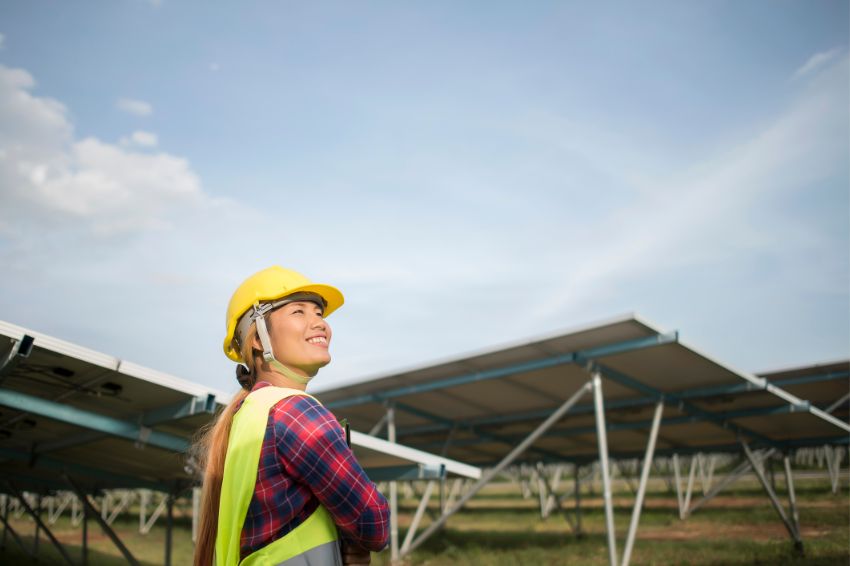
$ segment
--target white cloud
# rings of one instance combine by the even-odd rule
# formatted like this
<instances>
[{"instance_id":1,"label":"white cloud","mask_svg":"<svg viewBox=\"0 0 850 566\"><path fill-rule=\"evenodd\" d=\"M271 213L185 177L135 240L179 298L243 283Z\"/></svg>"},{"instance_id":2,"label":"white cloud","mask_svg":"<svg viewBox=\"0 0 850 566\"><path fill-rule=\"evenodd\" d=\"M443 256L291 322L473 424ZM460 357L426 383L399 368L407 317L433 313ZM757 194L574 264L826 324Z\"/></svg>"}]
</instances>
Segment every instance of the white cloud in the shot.
<instances>
[{"instance_id":1,"label":"white cloud","mask_svg":"<svg viewBox=\"0 0 850 566\"><path fill-rule=\"evenodd\" d=\"M91 137L77 138L67 108L56 100L34 94L35 81L27 71L0 66L0 263L6 270L2 296L17 298L0 302L2 317L94 348L192 378L204 379L196 365L180 365L186 349L197 353L198 342L211 348L203 356L218 360L220 301L229 291L230 281L221 275L229 269L222 258L251 258L250 244L271 228L259 212L203 192L200 180L186 159L143 145L158 141L151 132L137 131L127 138L128 145L113 144ZM177 340L178 335L192 337L189 341ZM24 306L36 299L38 308Z\"/></svg>"},{"instance_id":2,"label":"white cloud","mask_svg":"<svg viewBox=\"0 0 850 566\"><path fill-rule=\"evenodd\" d=\"M156 134L144 131L135 131L131 136L122 138L121 141L121 145L126 146L151 147L156 147L158 144L158 138Z\"/></svg>"},{"instance_id":3,"label":"white cloud","mask_svg":"<svg viewBox=\"0 0 850 566\"><path fill-rule=\"evenodd\" d=\"M96 231L105 234L159 225L161 214L167 207L191 202L201 196L200 182L185 160L166 154L149 155L135 153L90 137L73 143L67 155L69 166L64 168L56 167L52 169L46 164L33 164L20 168L29 174L31 194L37 201L54 210L86 219Z\"/></svg>"},{"instance_id":4,"label":"white cloud","mask_svg":"<svg viewBox=\"0 0 850 566\"><path fill-rule=\"evenodd\" d=\"M4 205L0 210L0 226L9 237L19 242L49 229L53 234L67 230L101 238L118 234L131 234L147 228L169 227L169 218L178 210L203 204L207 200L197 176L185 159L165 153L141 153L93 138L75 139L65 107L57 101L31 94L36 82L25 70L0 67L0 191ZM158 142L154 134L138 130L130 138L133 144L152 148Z\"/></svg>"},{"instance_id":5,"label":"white cloud","mask_svg":"<svg viewBox=\"0 0 850 566\"><path fill-rule=\"evenodd\" d=\"M139 116L147 116L153 114L153 108L151 104L141 100L126 98L122 98L116 101L116 107L125 112Z\"/></svg>"},{"instance_id":6,"label":"white cloud","mask_svg":"<svg viewBox=\"0 0 850 566\"><path fill-rule=\"evenodd\" d=\"M794 79L798 79L814 72L818 69L822 68L830 62L841 53L842 49L840 48L834 48L824 52L819 52L812 56L800 67L795 71L792 78Z\"/></svg>"}]
</instances>

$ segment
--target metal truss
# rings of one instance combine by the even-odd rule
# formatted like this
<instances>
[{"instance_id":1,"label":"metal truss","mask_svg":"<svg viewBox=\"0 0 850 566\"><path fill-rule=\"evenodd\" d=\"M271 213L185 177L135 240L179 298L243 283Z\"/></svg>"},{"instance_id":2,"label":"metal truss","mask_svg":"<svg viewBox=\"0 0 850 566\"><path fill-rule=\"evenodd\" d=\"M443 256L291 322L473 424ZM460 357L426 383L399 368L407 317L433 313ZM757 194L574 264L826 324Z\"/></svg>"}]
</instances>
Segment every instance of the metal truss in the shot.
<instances>
[{"instance_id":1,"label":"metal truss","mask_svg":"<svg viewBox=\"0 0 850 566\"><path fill-rule=\"evenodd\" d=\"M499 473L508 466L556 422L562 418L578 401L582 397L592 389L592 383L588 381L556 410L493 468L486 471L479 480L464 493L456 503L444 509L439 519L433 522L417 537L408 544L405 552L400 557L414 550L445 524L449 517L461 509L465 503L475 495Z\"/></svg>"}]
</instances>

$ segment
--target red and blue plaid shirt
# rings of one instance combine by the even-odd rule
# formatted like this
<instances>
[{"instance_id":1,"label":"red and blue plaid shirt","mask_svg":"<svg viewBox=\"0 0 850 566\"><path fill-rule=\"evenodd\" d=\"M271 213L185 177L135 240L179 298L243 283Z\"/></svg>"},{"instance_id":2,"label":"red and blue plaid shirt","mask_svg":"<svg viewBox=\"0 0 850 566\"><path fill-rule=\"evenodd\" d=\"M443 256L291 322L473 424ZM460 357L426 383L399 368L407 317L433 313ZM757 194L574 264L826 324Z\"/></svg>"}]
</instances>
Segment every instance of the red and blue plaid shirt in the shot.
<instances>
[{"instance_id":1,"label":"red and blue plaid shirt","mask_svg":"<svg viewBox=\"0 0 850 566\"><path fill-rule=\"evenodd\" d=\"M309 396L293 396L281 400L271 410L262 446L255 488L241 533L240 554L243 558L287 534L307 519L321 503L333 517L343 540L368 550L379 551L387 545L389 533L389 508L386 500L362 469L346 442L344 431L333 414ZM253 391L271 384L265 382L257 382Z\"/></svg>"}]
</instances>

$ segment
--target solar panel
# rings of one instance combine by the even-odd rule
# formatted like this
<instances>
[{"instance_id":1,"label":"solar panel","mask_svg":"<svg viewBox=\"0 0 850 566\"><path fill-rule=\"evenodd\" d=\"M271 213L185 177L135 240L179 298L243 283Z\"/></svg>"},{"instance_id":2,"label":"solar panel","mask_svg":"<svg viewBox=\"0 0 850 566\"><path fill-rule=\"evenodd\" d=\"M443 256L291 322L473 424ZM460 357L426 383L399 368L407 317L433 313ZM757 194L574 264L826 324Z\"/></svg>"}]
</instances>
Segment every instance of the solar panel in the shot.
<instances>
[{"instance_id":1,"label":"solar panel","mask_svg":"<svg viewBox=\"0 0 850 566\"><path fill-rule=\"evenodd\" d=\"M196 482L186 463L185 452L199 428L211 421L215 413L231 396L204 386L0 321L0 444L0 478L12 481L21 490L69 489L62 473L66 473L87 491L110 488L148 488L175 493ZM376 439L364 439L356 432L352 438L355 454L367 472L381 479L424 477L439 477L443 474L478 478L480 471L472 467ZM35 338L27 352L18 352L25 335Z\"/></svg>"}]
</instances>

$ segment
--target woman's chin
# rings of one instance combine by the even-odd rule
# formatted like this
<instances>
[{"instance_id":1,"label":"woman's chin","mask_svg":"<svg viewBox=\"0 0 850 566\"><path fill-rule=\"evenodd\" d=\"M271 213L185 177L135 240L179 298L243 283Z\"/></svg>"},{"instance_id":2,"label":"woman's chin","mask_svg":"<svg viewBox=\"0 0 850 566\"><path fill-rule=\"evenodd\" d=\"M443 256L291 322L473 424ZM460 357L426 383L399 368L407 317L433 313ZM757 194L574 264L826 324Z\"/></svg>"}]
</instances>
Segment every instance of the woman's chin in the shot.
<instances>
[{"instance_id":1,"label":"woman's chin","mask_svg":"<svg viewBox=\"0 0 850 566\"><path fill-rule=\"evenodd\" d=\"M311 377L313 377L318 373L320 369L328 365L331 360L329 355L326 359L318 360L311 363L299 367Z\"/></svg>"}]
</instances>

